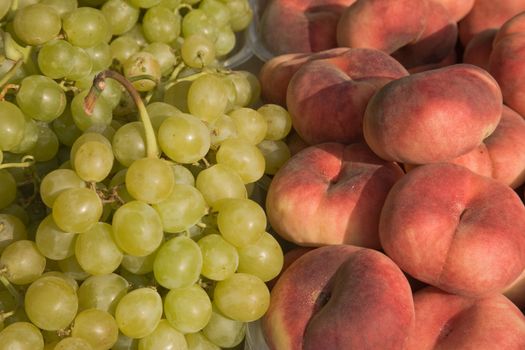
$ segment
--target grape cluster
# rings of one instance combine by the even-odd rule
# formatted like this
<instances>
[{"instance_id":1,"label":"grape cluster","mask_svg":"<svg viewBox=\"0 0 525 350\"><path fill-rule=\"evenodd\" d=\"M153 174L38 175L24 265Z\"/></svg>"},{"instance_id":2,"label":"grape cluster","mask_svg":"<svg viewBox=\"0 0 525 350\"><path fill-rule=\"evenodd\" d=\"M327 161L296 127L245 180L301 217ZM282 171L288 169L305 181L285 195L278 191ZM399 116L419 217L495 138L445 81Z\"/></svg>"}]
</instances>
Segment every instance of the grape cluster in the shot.
<instances>
[{"instance_id":1,"label":"grape cluster","mask_svg":"<svg viewBox=\"0 0 525 350\"><path fill-rule=\"evenodd\" d=\"M232 348L242 343L247 323L259 319L268 309L270 295L266 283L276 277L283 266L283 251L278 241L270 234L263 206L264 188L280 166L291 156L284 139L291 130L290 114L280 106L259 102L260 85L254 73L225 67L224 61L236 46L237 35L250 24L252 13L247 0L2 0L0 4L0 348L23 349L209 349Z\"/></svg>"}]
</instances>

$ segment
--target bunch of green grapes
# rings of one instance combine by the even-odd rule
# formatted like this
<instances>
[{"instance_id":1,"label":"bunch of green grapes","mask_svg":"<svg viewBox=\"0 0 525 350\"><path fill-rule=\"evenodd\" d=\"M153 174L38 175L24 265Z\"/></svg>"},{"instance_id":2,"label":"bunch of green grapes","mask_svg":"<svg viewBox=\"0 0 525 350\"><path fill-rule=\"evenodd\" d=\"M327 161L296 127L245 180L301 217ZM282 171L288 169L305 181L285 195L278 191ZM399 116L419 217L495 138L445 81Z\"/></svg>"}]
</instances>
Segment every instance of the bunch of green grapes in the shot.
<instances>
[{"instance_id":1,"label":"bunch of green grapes","mask_svg":"<svg viewBox=\"0 0 525 350\"><path fill-rule=\"evenodd\" d=\"M284 140L292 128L290 114L280 106L260 103L260 84L253 73L222 66L242 32L251 22L252 12L246 0L11 0L0 2L1 39L0 64L0 345L20 349L201 349L215 349L239 347L244 338L247 323L259 319L267 310L271 298L266 283L278 276L283 264L283 251L267 222L263 206L265 191L272 176L291 155Z\"/></svg>"}]
</instances>

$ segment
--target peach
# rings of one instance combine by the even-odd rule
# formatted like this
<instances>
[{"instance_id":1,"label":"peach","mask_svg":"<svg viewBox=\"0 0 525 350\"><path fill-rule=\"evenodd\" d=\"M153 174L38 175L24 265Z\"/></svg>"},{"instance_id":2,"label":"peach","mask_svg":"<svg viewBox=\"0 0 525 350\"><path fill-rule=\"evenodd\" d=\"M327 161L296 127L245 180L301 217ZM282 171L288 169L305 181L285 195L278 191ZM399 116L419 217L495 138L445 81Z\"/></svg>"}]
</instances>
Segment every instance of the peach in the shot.
<instances>
[{"instance_id":1,"label":"peach","mask_svg":"<svg viewBox=\"0 0 525 350\"><path fill-rule=\"evenodd\" d=\"M463 64L456 64L447 67L416 73L390 82L377 91L369 101L363 119L363 129L364 139L373 151L383 159L412 164L421 164L446 161L471 151L496 129L502 114L502 94L496 81L484 70L473 65Z\"/></svg>"},{"instance_id":2,"label":"peach","mask_svg":"<svg viewBox=\"0 0 525 350\"><path fill-rule=\"evenodd\" d=\"M494 179L479 175L460 165L449 163L424 164L411 170L393 185L385 200L381 213L379 225L380 242L386 254L399 265L402 270L419 280L448 292L469 297L481 297L500 292L512 283L525 268L525 207L516 192L506 185Z\"/></svg>"},{"instance_id":3,"label":"peach","mask_svg":"<svg viewBox=\"0 0 525 350\"><path fill-rule=\"evenodd\" d=\"M463 0L459 1L455 0L433 0L443 5L448 11L450 16L453 21L458 22L466 16L470 12L474 5L475 0Z\"/></svg>"},{"instance_id":4,"label":"peach","mask_svg":"<svg viewBox=\"0 0 525 350\"><path fill-rule=\"evenodd\" d=\"M314 249L300 257L285 270L272 290L270 306L262 321L263 333L270 348L275 350L340 349L403 349L413 327L414 313L412 294L407 280L400 269L384 254L376 250L346 245L331 245Z\"/></svg>"},{"instance_id":5,"label":"peach","mask_svg":"<svg viewBox=\"0 0 525 350\"><path fill-rule=\"evenodd\" d=\"M262 12L260 24L261 40L267 50L276 55L292 53L305 53L321 51L337 47L336 34L336 29L339 18L342 11L357 0L274 0L269 2Z\"/></svg>"},{"instance_id":6,"label":"peach","mask_svg":"<svg viewBox=\"0 0 525 350\"><path fill-rule=\"evenodd\" d=\"M504 295L516 305L520 310L525 311L525 269L515 281L510 285L503 290L502 294Z\"/></svg>"},{"instance_id":7,"label":"peach","mask_svg":"<svg viewBox=\"0 0 525 350\"><path fill-rule=\"evenodd\" d=\"M373 49L354 49L350 48L338 55L327 58L320 58L307 62L298 69L292 77L288 85L286 101L288 110L292 118L292 123L294 128L304 141L311 145L323 142L333 142L350 143L362 140L362 120L365 109L371 96L384 85L389 82L408 75L406 69L392 57L381 51Z\"/></svg>"},{"instance_id":8,"label":"peach","mask_svg":"<svg viewBox=\"0 0 525 350\"><path fill-rule=\"evenodd\" d=\"M301 246L314 246L344 243L379 249L378 222L383 202L393 184L405 174L397 164L384 161L375 156L365 144L355 144L347 145L336 143L325 143L308 147L291 157L285 165L281 167L270 183L266 199L266 205L268 220L271 226L282 238Z\"/></svg>"},{"instance_id":9,"label":"peach","mask_svg":"<svg viewBox=\"0 0 525 350\"><path fill-rule=\"evenodd\" d=\"M458 295L450 294L433 287L425 287L414 294L415 319L415 330L411 335L408 342L407 350L460 349L474 349L478 350L501 349L525 349L525 317L515 305L507 298L501 294L479 299L462 297Z\"/></svg>"},{"instance_id":10,"label":"peach","mask_svg":"<svg viewBox=\"0 0 525 350\"><path fill-rule=\"evenodd\" d=\"M499 30L493 28L491 29L487 29L474 35L468 43L465 48L463 54L463 63L466 63L475 65L488 71L490 56L492 52L493 45L494 39Z\"/></svg>"}]
</instances>

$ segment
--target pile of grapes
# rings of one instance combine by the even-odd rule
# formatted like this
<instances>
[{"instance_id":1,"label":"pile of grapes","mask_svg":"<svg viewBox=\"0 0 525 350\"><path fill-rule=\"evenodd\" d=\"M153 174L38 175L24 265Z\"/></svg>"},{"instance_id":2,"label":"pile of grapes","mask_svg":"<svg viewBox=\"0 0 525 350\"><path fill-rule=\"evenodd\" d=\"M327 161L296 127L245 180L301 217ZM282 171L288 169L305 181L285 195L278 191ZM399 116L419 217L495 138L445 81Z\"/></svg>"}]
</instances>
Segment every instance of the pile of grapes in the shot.
<instances>
[{"instance_id":1,"label":"pile of grapes","mask_svg":"<svg viewBox=\"0 0 525 350\"><path fill-rule=\"evenodd\" d=\"M268 231L263 205L265 185L290 154L284 139L291 129L290 115L282 107L259 102L259 82L253 73L224 65L238 46L239 34L251 23L252 11L247 0L1 0L0 11L0 349L140 349L144 350L241 348L248 322L256 321L266 312L270 297L267 282L278 276L283 264L283 252L278 241Z\"/></svg>"}]
</instances>

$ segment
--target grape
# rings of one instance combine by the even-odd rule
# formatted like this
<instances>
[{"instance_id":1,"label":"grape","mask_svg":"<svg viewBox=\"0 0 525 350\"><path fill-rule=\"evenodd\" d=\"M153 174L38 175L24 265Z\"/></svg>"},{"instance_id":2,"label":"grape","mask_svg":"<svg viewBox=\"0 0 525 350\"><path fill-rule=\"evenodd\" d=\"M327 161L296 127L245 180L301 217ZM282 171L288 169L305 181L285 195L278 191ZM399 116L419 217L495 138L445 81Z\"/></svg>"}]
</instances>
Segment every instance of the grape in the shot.
<instances>
[{"instance_id":1,"label":"grape","mask_svg":"<svg viewBox=\"0 0 525 350\"><path fill-rule=\"evenodd\" d=\"M197 243L201 250L203 258L203 262L201 274L209 279L217 281L226 279L236 272L239 262L239 257L236 248L225 240L218 234L209 234L200 239Z\"/></svg>"},{"instance_id":2,"label":"grape","mask_svg":"<svg viewBox=\"0 0 525 350\"><path fill-rule=\"evenodd\" d=\"M260 92L260 84L257 77L253 75L253 73L246 71L239 70L230 72L224 75L224 78L231 81L235 88L236 93L235 94L236 99L234 105L238 107L245 107L255 103L258 100Z\"/></svg>"},{"instance_id":3,"label":"grape","mask_svg":"<svg viewBox=\"0 0 525 350\"><path fill-rule=\"evenodd\" d=\"M187 287L171 289L167 294L164 301L164 312L170 325L182 333L194 333L201 330L210 320L212 312L212 305L208 294L199 285L192 285Z\"/></svg>"},{"instance_id":4,"label":"grape","mask_svg":"<svg viewBox=\"0 0 525 350\"><path fill-rule=\"evenodd\" d=\"M93 275L84 280L78 289L79 311L95 308L104 311L114 315L117 304L123 296L127 294L130 285L125 278L115 273L109 273L111 274L99 275Z\"/></svg>"},{"instance_id":5,"label":"grape","mask_svg":"<svg viewBox=\"0 0 525 350\"><path fill-rule=\"evenodd\" d=\"M75 46L86 48L95 46L102 43L106 42L111 34L110 26L103 13L99 9L87 7L80 7L64 15L62 26L68 41Z\"/></svg>"},{"instance_id":6,"label":"grape","mask_svg":"<svg viewBox=\"0 0 525 350\"><path fill-rule=\"evenodd\" d=\"M77 139L73 145L71 151L71 163L77 174L81 179L87 182L100 182L108 176L113 166L114 157L111 145L106 138L99 134L87 132Z\"/></svg>"},{"instance_id":7,"label":"grape","mask_svg":"<svg viewBox=\"0 0 525 350\"><path fill-rule=\"evenodd\" d=\"M46 262L46 258L39 252L35 242L28 240L18 240L9 244L3 251L0 257L0 265L7 269L6 276L8 280L12 283L20 285L28 284L34 281L41 276L45 268Z\"/></svg>"},{"instance_id":8,"label":"grape","mask_svg":"<svg viewBox=\"0 0 525 350\"><path fill-rule=\"evenodd\" d=\"M170 195L174 186L174 180L173 173L169 164L165 160L153 158L142 158L135 161L130 165L126 174L126 187L129 193L136 199L152 204L159 203L167 199Z\"/></svg>"},{"instance_id":9,"label":"grape","mask_svg":"<svg viewBox=\"0 0 525 350\"><path fill-rule=\"evenodd\" d=\"M269 140L264 140L257 145L257 146L263 155L265 160L265 168L264 173L271 175L275 175L282 165L291 157L291 153L289 148L287 144L283 141L279 140L275 141Z\"/></svg>"},{"instance_id":10,"label":"grape","mask_svg":"<svg viewBox=\"0 0 525 350\"><path fill-rule=\"evenodd\" d=\"M57 37L61 28L61 19L59 13L53 7L42 4L32 4L16 11L13 21L13 28L16 36L22 40L25 44L34 46L43 44Z\"/></svg>"},{"instance_id":11,"label":"grape","mask_svg":"<svg viewBox=\"0 0 525 350\"><path fill-rule=\"evenodd\" d=\"M75 253L78 263L84 270L92 275L99 275L111 273L117 269L123 258L123 253L116 244L113 238L113 231L110 224L99 222L90 229L79 235L75 244Z\"/></svg>"},{"instance_id":12,"label":"grape","mask_svg":"<svg viewBox=\"0 0 525 350\"><path fill-rule=\"evenodd\" d=\"M230 26L226 25L221 27L217 30L217 38L215 42L216 55L220 57L224 57L234 49L236 44L236 37L233 31Z\"/></svg>"},{"instance_id":13,"label":"grape","mask_svg":"<svg viewBox=\"0 0 525 350\"><path fill-rule=\"evenodd\" d=\"M217 163L226 165L238 173L245 184L254 182L260 179L264 175L265 167L265 160L261 151L255 146L241 139L228 139L222 142L216 154L216 159Z\"/></svg>"},{"instance_id":14,"label":"grape","mask_svg":"<svg viewBox=\"0 0 525 350\"><path fill-rule=\"evenodd\" d=\"M173 174L174 174L175 184L181 184L193 186L195 185L195 179L193 175L189 169L181 165L177 164L173 164L171 168L172 168Z\"/></svg>"},{"instance_id":15,"label":"grape","mask_svg":"<svg viewBox=\"0 0 525 350\"><path fill-rule=\"evenodd\" d=\"M194 9L183 17L181 26L182 28L182 34L184 38L186 38L192 35L198 34L206 36L210 41L215 42L216 38L217 38L216 25L213 19L208 16L206 12L200 9Z\"/></svg>"},{"instance_id":16,"label":"grape","mask_svg":"<svg viewBox=\"0 0 525 350\"><path fill-rule=\"evenodd\" d=\"M202 170L197 176L195 186L202 194L209 206L214 206L219 199L228 198L247 198L247 193L246 188L240 176L233 170L227 166L220 164L215 164L206 169Z\"/></svg>"},{"instance_id":17,"label":"grape","mask_svg":"<svg viewBox=\"0 0 525 350\"><path fill-rule=\"evenodd\" d=\"M116 308L115 317L117 323L120 331L131 338L142 338L152 333L156 328L161 319L163 310L161 296L154 290L146 287L133 290L121 298Z\"/></svg>"},{"instance_id":18,"label":"grape","mask_svg":"<svg viewBox=\"0 0 525 350\"><path fill-rule=\"evenodd\" d=\"M178 350L187 350L188 348L184 334L172 327L166 319L162 319L158 324L154 331L146 337L140 339L138 343L138 350L157 350L162 349L171 350L169 349Z\"/></svg>"},{"instance_id":19,"label":"grape","mask_svg":"<svg viewBox=\"0 0 525 350\"><path fill-rule=\"evenodd\" d=\"M24 115L18 106L10 102L4 100L0 102L0 150L8 151L16 147L22 140L24 136L25 124L25 119Z\"/></svg>"},{"instance_id":20,"label":"grape","mask_svg":"<svg viewBox=\"0 0 525 350\"><path fill-rule=\"evenodd\" d=\"M188 345L188 349L191 350L221 350L221 348L213 343L204 336L202 332L198 332L194 333L191 333L185 334L186 341Z\"/></svg>"},{"instance_id":21,"label":"grape","mask_svg":"<svg viewBox=\"0 0 525 350\"><path fill-rule=\"evenodd\" d=\"M200 118L209 123L212 122L225 112L228 102L225 85L221 78L219 76L212 74L206 74L206 75L198 77L191 85L188 91L187 103L190 113Z\"/></svg>"},{"instance_id":22,"label":"grape","mask_svg":"<svg viewBox=\"0 0 525 350\"><path fill-rule=\"evenodd\" d=\"M163 239L162 223L160 218L156 211L146 203L139 201L133 201L124 204L116 210L113 216L112 223L116 243L126 254L138 256L145 256L150 254L156 250L160 245Z\"/></svg>"},{"instance_id":23,"label":"grape","mask_svg":"<svg viewBox=\"0 0 525 350\"><path fill-rule=\"evenodd\" d=\"M163 101L166 103L171 105L175 107L180 111L185 113L189 113L189 110L187 102L187 97L189 89L193 82L183 80L178 82L177 82L167 89L164 94Z\"/></svg>"},{"instance_id":24,"label":"grape","mask_svg":"<svg viewBox=\"0 0 525 350\"><path fill-rule=\"evenodd\" d=\"M137 122L131 122L124 125L116 131L112 141L112 146L115 157L122 165L128 167L136 160L146 157L145 135L143 126L141 122L135 121Z\"/></svg>"},{"instance_id":25,"label":"grape","mask_svg":"<svg viewBox=\"0 0 525 350\"><path fill-rule=\"evenodd\" d=\"M91 60L92 64L92 72L98 72L109 68L112 62L112 53L111 48L109 44L105 42L101 42L93 46L82 49L87 53Z\"/></svg>"},{"instance_id":26,"label":"grape","mask_svg":"<svg viewBox=\"0 0 525 350\"><path fill-rule=\"evenodd\" d=\"M219 147L221 143L228 139L236 138L237 134L236 126L232 118L226 114L224 114L219 117L212 123L209 126L211 133L211 137L210 139L211 143L211 147L215 149Z\"/></svg>"},{"instance_id":27,"label":"grape","mask_svg":"<svg viewBox=\"0 0 525 350\"><path fill-rule=\"evenodd\" d=\"M245 322L252 322L262 317L269 307L270 295L268 288L264 282L259 278L249 274L241 273L237 273L225 280L217 282L213 294L213 300L220 312L230 319Z\"/></svg>"},{"instance_id":28,"label":"grape","mask_svg":"<svg viewBox=\"0 0 525 350\"><path fill-rule=\"evenodd\" d=\"M105 16L110 28L112 35L121 35L128 31L137 23L140 12L139 8L135 7L125 0L108 0L101 6L101 11Z\"/></svg>"},{"instance_id":29,"label":"grape","mask_svg":"<svg viewBox=\"0 0 525 350\"><path fill-rule=\"evenodd\" d=\"M136 41L137 44L141 47L147 46L147 42L144 36L141 23L136 23L130 30L123 34L123 36L129 37Z\"/></svg>"},{"instance_id":30,"label":"grape","mask_svg":"<svg viewBox=\"0 0 525 350\"><path fill-rule=\"evenodd\" d=\"M42 277L48 276L52 276L61 278L67 282L75 291L77 291L79 287L77 281L70 276L63 272L59 271L50 271L42 273Z\"/></svg>"},{"instance_id":31,"label":"grape","mask_svg":"<svg viewBox=\"0 0 525 350\"><path fill-rule=\"evenodd\" d=\"M0 255L6 247L14 241L23 240L27 239L27 230L25 225L23 221L18 217L4 212L5 213L0 214Z\"/></svg>"},{"instance_id":32,"label":"grape","mask_svg":"<svg viewBox=\"0 0 525 350\"><path fill-rule=\"evenodd\" d=\"M291 130L292 126L292 122L291 117L288 111L283 107L279 105L275 104L265 104L260 107L257 110L265 119L268 127L266 132L265 139L268 140L282 140L288 135Z\"/></svg>"},{"instance_id":33,"label":"grape","mask_svg":"<svg viewBox=\"0 0 525 350\"><path fill-rule=\"evenodd\" d=\"M35 242L38 249L46 258L54 260L61 260L70 257L74 254L75 241L77 237L77 234L61 230L53 220L52 215L49 215L42 220L38 226L35 236Z\"/></svg>"},{"instance_id":34,"label":"grape","mask_svg":"<svg viewBox=\"0 0 525 350\"><path fill-rule=\"evenodd\" d=\"M204 122L198 118L190 114L180 113L164 120L160 126L158 132L158 140L161 149L168 157L176 162L186 164L198 162L201 159L208 153L210 146L210 133L208 128Z\"/></svg>"},{"instance_id":35,"label":"grape","mask_svg":"<svg viewBox=\"0 0 525 350\"><path fill-rule=\"evenodd\" d=\"M111 51L113 59L118 61L121 63L125 62L126 60L134 54L140 51L140 47L134 39L129 36L120 36L111 41L110 46Z\"/></svg>"},{"instance_id":36,"label":"grape","mask_svg":"<svg viewBox=\"0 0 525 350\"><path fill-rule=\"evenodd\" d=\"M77 0L40 0L40 3L43 4L53 7L61 17L70 12L76 9L78 6Z\"/></svg>"},{"instance_id":37,"label":"grape","mask_svg":"<svg viewBox=\"0 0 525 350\"><path fill-rule=\"evenodd\" d=\"M243 108L238 108L228 113L235 122L239 138L245 139L245 140L254 145L259 143L264 140L268 129L268 125L264 116L252 108L242 107Z\"/></svg>"},{"instance_id":38,"label":"grape","mask_svg":"<svg viewBox=\"0 0 525 350\"><path fill-rule=\"evenodd\" d=\"M82 269L77 260L75 255L71 255L73 256L58 261L57 264L59 268L65 275L74 279L80 281L84 280L90 276L87 272Z\"/></svg>"},{"instance_id":39,"label":"grape","mask_svg":"<svg viewBox=\"0 0 525 350\"><path fill-rule=\"evenodd\" d=\"M148 255L139 257L139 256L128 255L124 255L121 265L122 267L131 273L137 275L143 275L149 273L153 271L153 265L156 255L156 251Z\"/></svg>"},{"instance_id":40,"label":"grape","mask_svg":"<svg viewBox=\"0 0 525 350\"><path fill-rule=\"evenodd\" d=\"M5 350L15 349L18 350L40 350L44 349L44 340L42 334L39 329L29 322L15 322L0 331L0 349Z\"/></svg>"},{"instance_id":41,"label":"grape","mask_svg":"<svg viewBox=\"0 0 525 350\"><path fill-rule=\"evenodd\" d=\"M70 61L71 68L69 73L65 75L66 79L78 81L87 78L91 72L93 68L93 62L90 55L83 49L79 47L73 46L72 49L73 54L71 62Z\"/></svg>"},{"instance_id":42,"label":"grape","mask_svg":"<svg viewBox=\"0 0 525 350\"><path fill-rule=\"evenodd\" d=\"M155 57L158 62L160 66L162 76L165 76L172 72L174 67L177 62L177 58L174 53L172 49L168 44L159 42L153 42L144 48L143 51L151 53Z\"/></svg>"},{"instance_id":43,"label":"grape","mask_svg":"<svg viewBox=\"0 0 525 350\"><path fill-rule=\"evenodd\" d=\"M0 169L0 210L8 206L16 199L17 193L17 186L16 182L14 178L8 171L4 169Z\"/></svg>"},{"instance_id":44,"label":"grape","mask_svg":"<svg viewBox=\"0 0 525 350\"><path fill-rule=\"evenodd\" d=\"M205 12L206 15L213 20L217 28L229 25L230 20L231 16L229 8L225 4L218 0L202 0L199 5L199 9Z\"/></svg>"},{"instance_id":45,"label":"grape","mask_svg":"<svg viewBox=\"0 0 525 350\"><path fill-rule=\"evenodd\" d=\"M66 108L63 114L56 119L51 123L52 127L60 142L62 144L66 146L71 147L76 139L83 133L76 125L72 117L71 110L70 108Z\"/></svg>"},{"instance_id":46,"label":"grape","mask_svg":"<svg viewBox=\"0 0 525 350\"><path fill-rule=\"evenodd\" d=\"M0 3L0 20L8 13L10 9L12 4L12 0L7 0Z\"/></svg>"},{"instance_id":47,"label":"grape","mask_svg":"<svg viewBox=\"0 0 525 350\"><path fill-rule=\"evenodd\" d=\"M202 195L194 186L185 184L175 184L172 192L169 198L153 206L158 213L162 221L163 229L165 232L174 233L182 232L199 222L202 217L206 214L207 206L205 201Z\"/></svg>"},{"instance_id":48,"label":"grape","mask_svg":"<svg viewBox=\"0 0 525 350\"><path fill-rule=\"evenodd\" d=\"M72 69L71 63L74 56L73 46L68 42L64 40L54 40L48 42L41 47L38 54L38 66L43 74L53 79L57 79L62 78L68 75Z\"/></svg>"},{"instance_id":49,"label":"grape","mask_svg":"<svg viewBox=\"0 0 525 350\"><path fill-rule=\"evenodd\" d=\"M143 51L139 51L128 58L123 64L123 71L126 78L131 81L134 87L139 91L149 91L154 89L161 77L161 68L159 63L151 53Z\"/></svg>"},{"instance_id":50,"label":"grape","mask_svg":"<svg viewBox=\"0 0 525 350\"><path fill-rule=\"evenodd\" d=\"M59 193L66 189L73 188L79 188L86 187L85 183L73 170L69 169L56 169L51 172L45 176L42 180L40 184L40 193L42 200L47 206L51 208L55 200Z\"/></svg>"},{"instance_id":51,"label":"grape","mask_svg":"<svg viewBox=\"0 0 525 350\"><path fill-rule=\"evenodd\" d=\"M120 103L123 94L122 85L117 81L108 77L105 81L105 87L100 96L104 98L108 102L112 109L117 107Z\"/></svg>"},{"instance_id":52,"label":"grape","mask_svg":"<svg viewBox=\"0 0 525 350\"><path fill-rule=\"evenodd\" d=\"M33 282L28 288L25 295L25 310L29 318L34 325L44 330L59 330L68 327L73 320L77 312L78 306L78 301L76 292L72 286L62 278L53 276L44 276Z\"/></svg>"},{"instance_id":53,"label":"grape","mask_svg":"<svg viewBox=\"0 0 525 350\"><path fill-rule=\"evenodd\" d=\"M186 37L181 46L181 57L185 64L193 68L203 68L208 66L216 59L216 50L214 42L204 35L200 34L193 34Z\"/></svg>"},{"instance_id":54,"label":"grape","mask_svg":"<svg viewBox=\"0 0 525 350\"><path fill-rule=\"evenodd\" d=\"M265 232L256 242L237 248L239 256L239 266L237 271L254 275L266 282L276 277L280 272L282 270L284 258L282 249L278 241L270 233Z\"/></svg>"},{"instance_id":55,"label":"grape","mask_svg":"<svg viewBox=\"0 0 525 350\"><path fill-rule=\"evenodd\" d=\"M202 265L202 256L199 246L190 238L183 236L179 236L169 240L162 245L157 253L154 261L153 270L156 281L162 286L169 289L187 287L196 283L199 278Z\"/></svg>"},{"instance_id":56,"label":"grape","mask_svg":"<svg viewBox=\"0 0 525 350\"><path fill-rule=\"evenodd\" d=\"M53 349L54 350L93 350L93 348L89 342L85 339L72 336L74 337L68 337L61 340L57 342Z\"/></svg>"},{"instance_id":57,"label":"grape","mask_svg":"<svg viewBox=\"0 0 525 350\"><path fill-rule=\"evenodd\" d=\"M102 203L96 192L87 188L71 188L63 191L56 197L52 207L52 216L57 226L63 230L69 232L85 232L98 222L102 214Z\"/></svg>"},{"instance_id":58,"label":"grape","mask_svg":"<svg viewBox=\"0 0 525 350\"><path fill-rule=\"evenodd\" d=\"M232 348L240 344L245 337L246 329L246 324L245 322L233 320L222 315L217 308L213 304L212 315L207 325L203 328L202 333L213 343L223 348Z\"/></svg>"},{"instance_id":59,"label":"grape","mask_svg":"<svg viewBox=\"0 0 525 350\"><path fill-rule=\"evenodd\" d=\"M158 5L161 6L163 6L173 10L176 10L179 6L181 4L181 0L161 0Z\"/></svg>"},{"instance_id":60,"label":"grape","mask_svg":"<svg viewBox=\"0 0 525 350\"><path fill-rule=\"evenodd\" d=\"M253 17L253 11L250 6L248 0L220 0L229 8L231 16L229 23L232 29L236 32L246 29L251 22Z\"/></svg>"},{"instance_id":61,"label":"grape","mask_svg":"<svg viewBox=\"0 0 525 350\"><path fill-rule=\"evenodd\" d=\"M139 340L137 339L131 338L127 336L120 332L119 335L117 342L112 348L111 350L137 350L138 348L138 344Z\"/></svg>"},{"instance_id":62,"label":"grape","mask_svg":"<svg viewBox=\"0 0 525 350\"><path fill-rule=\"evenodd\" d=\"M54 159L58 151L59 147L59 142L58 138L51 128L45 123L38 123L38 137L36 143L28 152L33 156L35 161L40 162L44 162Z\"/></svg>"},{"instance_id":63,"label":"grape","mask_svg":"<svg viewBox=\"0 0 525 350\"><path fill-rule=\"evenodd\" d=\"M80 311L75 318L71 331L72 337L77 337L87 340L88 342L94 350L101 349L109 349L117 342L119 330L115 319L112 315L105 311L93 308Z\"/></svg>"},{"instance_id":64,"label":"grape","mask_svg":"<svg viewBox=\"0 0 525 350\"><path fill-rule=\"evenodd\" d=\"M152 102L145 107L149 115L153 128L157 131L164 120L172 116L178 115L178 114L182 113L178 108L168 103L162 102Z\"/></svg>"},{"instance_id":65,"label":"grape","mask_svg":"<svg viewBox=\"0 0 525 350\"><path fill-rule=\"evenodd\" d=\"M163 6L155 6L150 8L146 11L142 20L142 27L145 38L150 42L160 42L168 44L172 42L180 35L181 27L181 18L179 14Z\"/></svg>"},{"instance_id":66,"label":"grape","mask_svg":"<svg viewBox=\"0 0 525 350\"><path fill-rule=\"evenodd\" d=\"M24 78L22 81L16 97L17 104L24 113L34 119L49 122L59 117L65 109L67 103L65 93L55 81L48 77L40 75L32 75Z\"/></svg>"},{"instance_id":67,"label":"grape","mask_svg":"<svg viewBox=\"0 0 525 350\"><path fill-rule=\"evenodd\" d=\"M84 131L95 125L110 125L112 118L112 109L110 103L103 97L97 99L91 115L86 114L84 107L84 100L89 91L88 90L84 90L75 95L75 96L72 100L70 105L72 117L76 126L81 130Z\"/></svg>"},{"instance_id":68,"label":"grape","mask_svg":"<svg viewBox=\"0 0 525 350\"><path fill-rule=\"evenodd\" d=\"M161 0L128 0L129 2L135 6L143 8L150 8L154 6L159 4Z\"/></svg>"}]
</instances>

